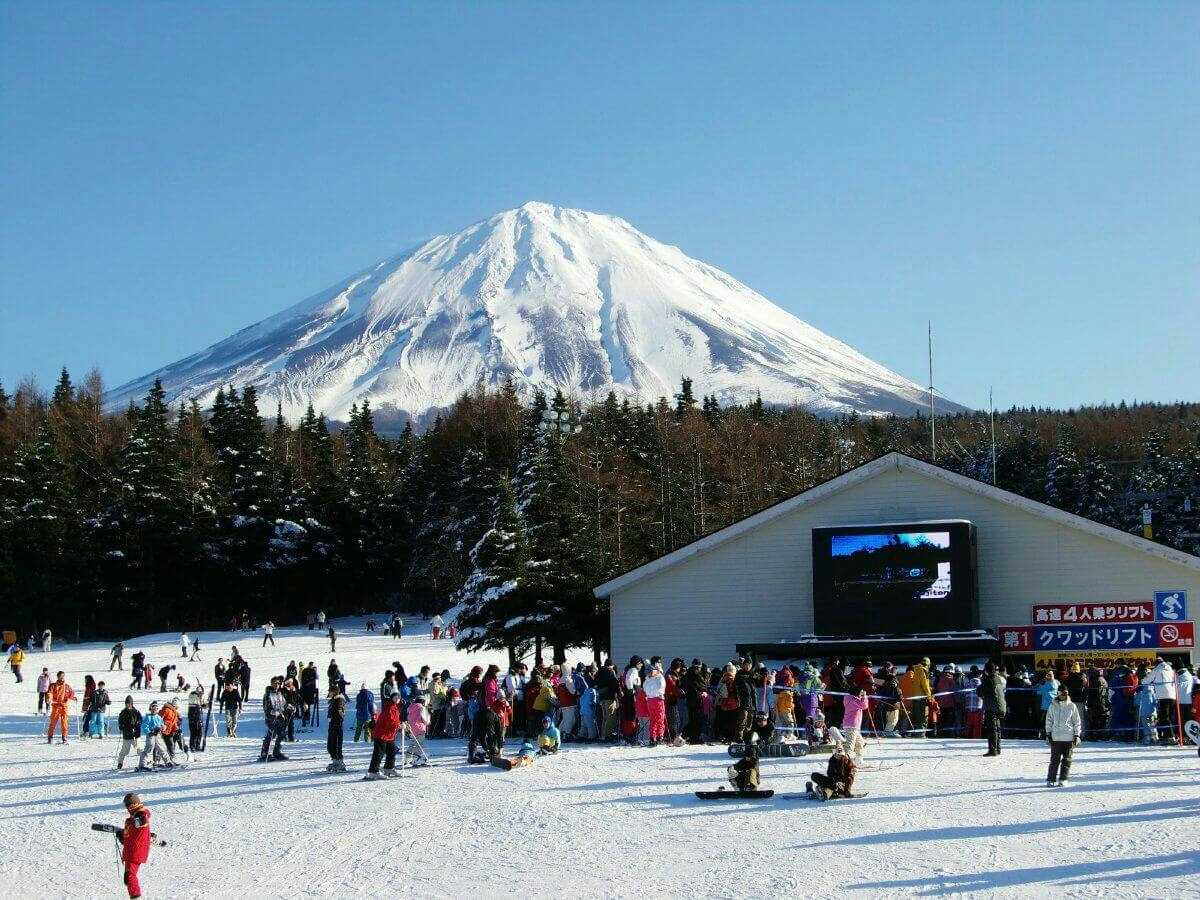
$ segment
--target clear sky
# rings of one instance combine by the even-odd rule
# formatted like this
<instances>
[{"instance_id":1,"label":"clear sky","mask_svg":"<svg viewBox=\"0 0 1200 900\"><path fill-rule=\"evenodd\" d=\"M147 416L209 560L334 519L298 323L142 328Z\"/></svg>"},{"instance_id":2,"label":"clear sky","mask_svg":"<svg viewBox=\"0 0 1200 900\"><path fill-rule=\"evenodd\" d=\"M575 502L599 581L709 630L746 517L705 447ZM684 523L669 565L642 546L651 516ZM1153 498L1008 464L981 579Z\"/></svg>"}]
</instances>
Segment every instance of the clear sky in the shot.
<instances>
[{"instance_id":1,"label":"clear sky","mask_svg":"<svg viewBox=\"0 0 1200 900\"><path fill-rule=\"evenodd\" d=\"M65 363L76 375L97 364L111 387L209 344L405 247L532 199L619 215L646 232L730 273L802 318L923 384L926 319L934 320L937 383L947 396L982 408L993 384L998 405L1068 405L1116 399L1200 400L1200 3L671 4L617 3L62 4L12 1L0 4L0 379L8 388L29 373L48 385Z\"/></svg>"}]
</instances>

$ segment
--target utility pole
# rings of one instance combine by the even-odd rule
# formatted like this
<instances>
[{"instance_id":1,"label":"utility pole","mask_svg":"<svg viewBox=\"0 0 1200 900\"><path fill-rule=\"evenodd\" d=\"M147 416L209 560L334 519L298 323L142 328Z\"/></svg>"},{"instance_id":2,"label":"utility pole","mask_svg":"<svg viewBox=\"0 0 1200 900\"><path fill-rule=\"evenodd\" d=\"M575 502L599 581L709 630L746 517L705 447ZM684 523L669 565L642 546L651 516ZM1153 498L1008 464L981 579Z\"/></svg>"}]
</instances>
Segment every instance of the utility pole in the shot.
<instances>
[{"instance_id":1,"label":"utility pole","mask_svg":"<svg viewBox=\"0 0 1200 900\"><path fill-rule=\"evenodd\" d=\"M931 461L936 463L936 434L935 411L933 365L932 338L931 321L927 321L928 360L929 376L929 401L931 436Z\"/></svg>"},{"instance_id":2,"label":"utility pole","mask_svg":"<svg viewBox=\"0 0 1200 900\"><path fill-rule=\"evenodd\" d=\"M995 428L993 390L989 386L989 410L991 441L991 468L992 482L994 486L997 484L997 468L996 451Z\"/></svg>"}]
</instances>

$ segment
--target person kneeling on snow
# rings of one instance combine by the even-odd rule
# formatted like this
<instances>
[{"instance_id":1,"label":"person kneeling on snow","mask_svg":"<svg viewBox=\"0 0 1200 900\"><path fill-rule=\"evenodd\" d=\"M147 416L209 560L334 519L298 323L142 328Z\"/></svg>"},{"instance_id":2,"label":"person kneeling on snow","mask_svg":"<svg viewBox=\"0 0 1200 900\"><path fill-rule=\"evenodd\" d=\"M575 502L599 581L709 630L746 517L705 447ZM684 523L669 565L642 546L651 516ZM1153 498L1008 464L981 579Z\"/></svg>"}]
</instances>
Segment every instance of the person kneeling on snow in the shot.
<instances>
[{"instance_id":1,"label":"person kneeling on snow","mask_svg":"<svg viewBox=\"0 0 1200 900\"><path fill-rule=\"evenodd\" d=\"M830 758L826 773L811 772L811 788L818 798L824 800L852 796L854 781L858 767L841 746L837 746Z\"/></svg>"},{"instance_id":2,"label":"person kneeling on snow","mask_svg":"<svg viewBox=\"0 0 1200 900\"><path fill-rule=\"evenodd\" d=\"M543 718L542 723L542 729L539 739L539 755L557 753L561 747L561 736L560 731L553 723L552 719L548 716Z\"/></svg>"}]
</instances>

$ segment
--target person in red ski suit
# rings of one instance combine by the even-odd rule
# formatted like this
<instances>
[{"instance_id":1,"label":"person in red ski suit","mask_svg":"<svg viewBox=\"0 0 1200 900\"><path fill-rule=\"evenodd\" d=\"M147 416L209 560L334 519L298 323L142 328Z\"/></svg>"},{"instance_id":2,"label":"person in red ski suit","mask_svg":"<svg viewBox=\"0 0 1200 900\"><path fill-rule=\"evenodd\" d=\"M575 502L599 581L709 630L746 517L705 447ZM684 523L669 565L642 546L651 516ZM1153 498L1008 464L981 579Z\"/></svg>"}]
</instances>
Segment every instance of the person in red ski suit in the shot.
<instances>
[{"instance_id":1,"label":"person in red ski suit","mask_svg":"<svg viewBox=\"0 0 1200 900\"><path fill-rule=\"evenodd\" d=\"M138 875L139 867L147 861L151 843L150 812L136 793L125 794L124 804L129 814L125 822L121 837L121 860L124 866L123 879L131 899L141 897L141 891Z\"/></svg>"}]
</instances>

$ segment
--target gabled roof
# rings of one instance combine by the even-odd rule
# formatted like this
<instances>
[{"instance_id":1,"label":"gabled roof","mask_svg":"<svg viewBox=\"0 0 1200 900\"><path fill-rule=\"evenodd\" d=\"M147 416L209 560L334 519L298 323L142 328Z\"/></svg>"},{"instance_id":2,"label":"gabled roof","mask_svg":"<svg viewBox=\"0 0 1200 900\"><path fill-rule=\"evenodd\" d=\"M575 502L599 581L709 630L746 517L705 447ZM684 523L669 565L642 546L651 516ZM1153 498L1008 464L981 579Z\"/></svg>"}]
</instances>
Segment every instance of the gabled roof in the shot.
<instances>
[{"instance_id":1,"label":"gabled roof","mask_svg":"<svg viewBox=\"0 0 1200 900\"><path fill-rule=\"evenodd\" d=\"M1200 558L1071 513L897 452L892 452L885 455L741 520L622 574L595 588L594 596L605 597L717 547L761 526L787 515L804 506L818 502L831 495L890 470L909 471L945 482L959 489L980 495L1021 509L1029 513L1185 567L1200 571Z\"/></svg>"}]
</instances>

